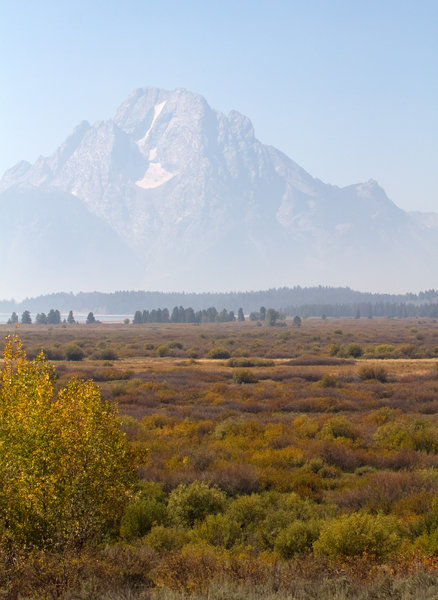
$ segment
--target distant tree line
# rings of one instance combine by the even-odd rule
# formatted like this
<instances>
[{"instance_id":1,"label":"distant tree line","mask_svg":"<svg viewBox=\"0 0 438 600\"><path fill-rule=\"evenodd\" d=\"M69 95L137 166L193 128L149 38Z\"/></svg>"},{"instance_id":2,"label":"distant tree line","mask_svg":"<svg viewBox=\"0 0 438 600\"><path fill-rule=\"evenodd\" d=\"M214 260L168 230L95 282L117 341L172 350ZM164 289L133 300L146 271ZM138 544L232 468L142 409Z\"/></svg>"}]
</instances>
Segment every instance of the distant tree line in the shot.
<instances>
[{"instance_id":1,"label":"distant tree line","mask_svg":"<svg viewBox=\"0 0 438 600\"><path fill-rule=\"evenodd\" d=\"M238 309L237 318L233 310L228 311L224 309L220 312L214 307L194 312L192 307L185 308L175 306L170 314L167 308L162 309L144 310L137 310L133 316L132 323L135 325L146 323L203 323L245 321L244 313L242 308ZM252 321L262 321L269 326L273 326L284 323L285 316L275 309L262 306L259 311L250 313L249 318ZM301 319L296 315L293 325L297 326L301 326Z\"/></svg>"},{"instance_id":2,"label":"distant tree line","mask_svg":"<svg viewBox=\"0 0 438 600\"><path fill-rule=\"evenodd\" d=\"M19 313L26 309L34 313L45 311L47 306L57 306L63 313L71 309L78 312L98 311L110 314L133 314L140 306L150 311L159 307L166 308L171 312L173 306L191 306L196 313L208 306L221 306L229 310L240 305L247 315L263 305L272 307L285 313L287 307L292 308L287 314L292 314L299 307L333 306L338 305L350 307L365 303L376 304L430 304L438 302L438 290L433 289L417 293L390 294L358 292L347 287L327 287L323 286L307 287L296 286L291 288L286 287L255 291L220 293L169 293L146 291L119 291L112 293L91 292L74 294L70 293L58 293L26 299L20 303L10 300L0 300L0 312L14 311Z\"/></svg>"},{"instance_id":3,"label":"distant tree line","mask_svg":"<svg viewBox=\"0 0 438 600\"><path fill-rule=\"evenodd\" d=\"M166 308L163 309L141 310L136 311L132 320L133 324L156 323L201 323L224 322L232 322L237 319L233 310L228 311L224 308L220 313L214 306L207 309L196 311L191 307L186 308L175 306L171 312ZM239 309L237 320L241 321L245 319L243 309Z\"/></svg>"},{"instance_id":4,"label":"distant tree line","mask_svg":"<svg viewBox=\"0 0 438 600\"><path fill-rule=\"evenodd\" d=\"M402 303L380 302L372 303L369 302L365 303L343 304L310 304L290 306L283 311L287 316L298 315L302 317L335 317L340 318L344 317L359 318L386 317L400 318L417 317L423 317L438 318L438 303L426 303L422 304L410 303Z\"/></svg>"},{"instance_id":5,"label":"distant tree line","mask_svg":"<svg viewBox=\"0 0 438 600\"><path fill-rule=\"evenodd\" d=\"M35 324L40 325L57 325L62 323L75 324L76 322L72 310L69 311L67 318L62 321L61 314L58 309L51 309L47 314L43 312L37 314L35 318ZM9 319L8 318L7 324L11 325L15 325L19 323L27 325L32 325L32 320L30 310L24 310L19 320L18 314L14 311ZM86 321L87 324L97 323L95 318L93 312L89 312Z\"/></svg>"}]
</instances>

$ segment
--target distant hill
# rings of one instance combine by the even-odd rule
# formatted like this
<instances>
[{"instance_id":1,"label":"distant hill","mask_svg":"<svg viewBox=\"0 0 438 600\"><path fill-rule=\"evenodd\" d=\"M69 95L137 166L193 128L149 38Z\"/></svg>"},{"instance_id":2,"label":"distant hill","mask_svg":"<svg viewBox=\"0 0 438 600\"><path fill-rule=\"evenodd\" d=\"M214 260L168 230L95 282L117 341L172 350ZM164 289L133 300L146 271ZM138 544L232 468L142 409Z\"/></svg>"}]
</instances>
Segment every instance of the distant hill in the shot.
<instances>
[{"instance_id":1,"label":"distant hill","mask_svg":"<svg viewBox=\"0 0 438 600\"><path fill-rule=\"evenodd\" d=\"M430 226L431 216L411 215L399 209L374 180L342 188L319 181L277 149L259 142L249 119L233 110L227 116L211 108L203 97L183 89L168 91L149 87L136 90L121 105L113 119L92 124L83 121L51 157L40 157L33 165L22 161L5 173L0 182L0 208L2 217L0 297L20 297L58 290L173 289L189 290L264 289L271 287L329 285L398 292L435 287L438 252L438 228Z\"/></svg>"}]
</instances>

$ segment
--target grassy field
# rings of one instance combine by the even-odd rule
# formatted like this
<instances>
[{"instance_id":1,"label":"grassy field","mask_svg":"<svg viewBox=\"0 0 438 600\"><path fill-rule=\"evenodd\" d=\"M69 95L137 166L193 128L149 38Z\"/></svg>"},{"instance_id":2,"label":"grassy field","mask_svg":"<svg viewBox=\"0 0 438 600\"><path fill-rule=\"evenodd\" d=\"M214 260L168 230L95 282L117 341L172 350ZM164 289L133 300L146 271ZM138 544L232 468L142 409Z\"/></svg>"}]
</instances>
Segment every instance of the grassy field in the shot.
<instances>
[{"instance_id":1,"label":"grassy field","mask_svg":"<svg viewBox=\"0 0 438 600\"><path fill-rule=\"evenodd\" d=\"M21 597L122 598L278 598L436 598L438 593L438 323L431 319L367 319L335 320L307 319L299 326L270 327L253 322L194 325L187 324L22 326L18 330L29 358L43 350L56 367L59 387L72 377L95 379L105 400L117 403L121 426L133 446L148 449L148 460L140 469L138 498L127 510L118 535L97 548L83 550L79 556L64 557L65 584L55 584L61 577L50 554L22 558L20 582L8 583ZM37 564L44 563L48 577L40 582L37 575ZM16 329L3 325L0 332L4 336Z\"/></svg>"}]
</instances>

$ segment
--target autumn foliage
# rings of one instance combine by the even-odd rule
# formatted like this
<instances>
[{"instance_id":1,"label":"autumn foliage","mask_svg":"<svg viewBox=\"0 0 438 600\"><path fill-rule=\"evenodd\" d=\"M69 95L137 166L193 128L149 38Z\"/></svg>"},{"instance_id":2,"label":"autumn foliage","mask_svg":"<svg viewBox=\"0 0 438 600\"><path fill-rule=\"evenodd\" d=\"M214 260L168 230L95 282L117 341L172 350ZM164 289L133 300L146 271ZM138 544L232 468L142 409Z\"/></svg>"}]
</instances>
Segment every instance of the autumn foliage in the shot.
<instances>
[{"instance_id":1,"label":"autumn foliage","mask_svg":"<svg viewBox=\"0 0 438 600\"><path fill-rule=\"evenodd\" d=\"M78 547L88 541L99 537L118 521L128 500L133 481L133 471L130 465L125 438L119 429L113 405L102 402L99 390L91 381L73 380L55 393L55 371L40 354L34 361L27 361L19 339L9 337L6 343L0 391L0 543L5 548L27 547L52 548Z\"/></svg>"},{"instance_id":2,"label":"autumn foliage","mask_svg":"<svg viewBox=\"0 0 438 600\"><path fill-rule=\"evenodd\" d=\"M438 325L434 322L401 322L389 320L311 321L304 318L301 326L270 327L251 322L203 325L175 324L128 326L81 326L23 331L23 341L35 360L27 360L18 339L7 339L0 394L0 590L11 588L15 573L2 578L2 555L14 556L14 571L45 593L15 583L22 597L65 597L47 592L49 584L38 583L38 569L56 579L58 588L76 590L87 580L97 598L133 597L163 600L187 597L218 599L257 598L390 598L410 584L415 598L434 597L438 571L438 366ZM70 343L80 347L85 355L80 362L58 359L54 368L37 351L42 346L63 357ZM134 452L148 457L134 477L132 456ZM63 572L54 564L61 551L69 559Z\"/></svg>"}]
</instances>

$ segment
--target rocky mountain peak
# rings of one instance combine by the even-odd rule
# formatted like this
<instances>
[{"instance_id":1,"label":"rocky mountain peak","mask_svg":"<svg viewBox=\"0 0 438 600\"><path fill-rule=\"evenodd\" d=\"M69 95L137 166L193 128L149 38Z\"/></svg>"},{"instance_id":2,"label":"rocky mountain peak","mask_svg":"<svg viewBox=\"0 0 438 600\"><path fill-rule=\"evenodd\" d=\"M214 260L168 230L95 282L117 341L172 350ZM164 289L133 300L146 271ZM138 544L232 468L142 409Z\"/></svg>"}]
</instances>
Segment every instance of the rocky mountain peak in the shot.
<instances>
[{"instance_id":1,"label":"rocky mountain peak","mask_svg":"<svg viewBox=\"0 0 438 600\"><path fill-rule=\"evenodd\" d=\"M38 198L38 222L44 222L46 207L53 206L57 194L69 213L73 230L90 230L86 215L102 224L100 240L110 240L113 248L120 244L137 266L138 286L160 289L239 289L301 284L349 285L361 289L398 289L410 271L411 288L433 288L435 277L433 269L438 247L436 230L398 209L374 180L341 188L326 184L314 178L280 151L257 140L250 119L234 110L227 116L211 107L202 96L181 88L170 91L147 87L135 90L117 109L114 119L94 123L82 122L52 156L38 159L33 165L22 161L6 172L0 183L0 204L10 223L9 243L14 243L14 227L23 230L24 224L14 216L14 207L20 204L20 194L26 190L26 206L33 206L29 194ZM107 275L114 289L119 287L117 268ZM61 239L67 239L71 232L63 229ZM107 244L101 241L103 253Z\"/></svg>"}]
</instances>

